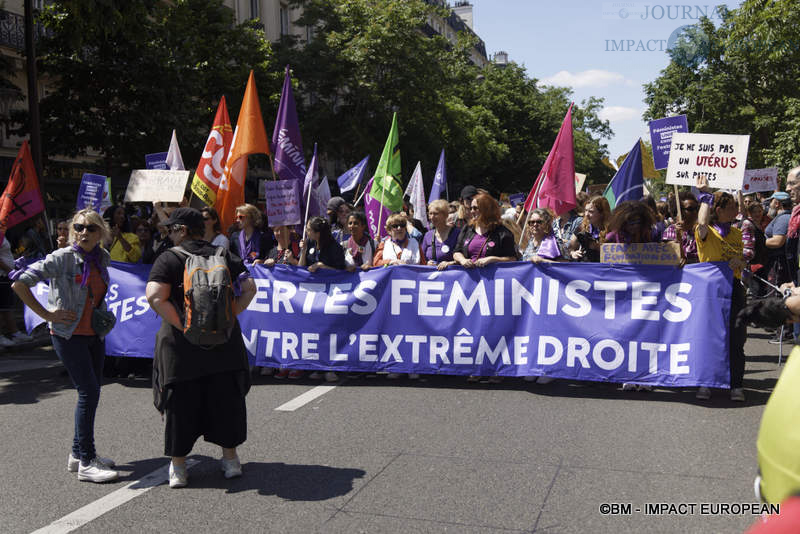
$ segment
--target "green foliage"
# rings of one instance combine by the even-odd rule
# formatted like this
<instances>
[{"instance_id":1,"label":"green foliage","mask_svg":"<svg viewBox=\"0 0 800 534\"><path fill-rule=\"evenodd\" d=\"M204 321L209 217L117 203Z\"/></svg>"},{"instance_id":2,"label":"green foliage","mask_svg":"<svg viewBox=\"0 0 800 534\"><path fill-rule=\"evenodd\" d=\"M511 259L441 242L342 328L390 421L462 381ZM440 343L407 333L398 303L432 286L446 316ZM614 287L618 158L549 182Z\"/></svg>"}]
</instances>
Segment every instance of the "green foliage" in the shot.
<instances>
[{"instance_id":1,"label":"green foliage","mask_svg":"<svg viewBox=\"0 0 800 534\"><path fill-rule=\"evenodd\" d=\"M718 28L706 19L699 21L671 53L671 62L654 82L645 85L647 109L645 119L659 118L672 113L687 113L691 131L711 133L751 134L747 168L777 166L786 171L800 162L800 137L794 125L800 115L800 44L796 36L796 29L800 23L800 4L793 0L745 0L738 9L724 12Z\"/></svg>"},{"instance_id":2,"label":"green foliage","mask_svg":"<svg viewBox=\"0 0 800 534\"><path fill-rule=\"evenodd\" d=\"M125 169L142 167L145 153L166 151L173 127L177 130L185 163L190 166L198 161L220 97L226 95L234 124L250 69L255 69L263 107L268 109L277 105L263 96L279 94L280 74L270 73L271 49L261 30L252 24L234 25L233 12L218 0L180 0L173 2L150 0L60 0L46 7L40 17L49 34L42 44L40 56L43 73L58 81L56 89L43 99L41 105L43 146L49 154L61 154L78 157L95 150L103 157L106 173L127 175Z\"/></svg>"},{"instance_id":3,"label":"green foliage","mask_svg":"<svg viewBox=\"0 0 800 534\"><path fill-rule=\"evenodd\" d=\"M430 38L423 28L429 16L444 13L421 0L312 0L301 2L305 11L298 23L315 28L315 37L309 45L286 37L275 49L279 62L291 64L299 89L307 98L297 100L303 138L319 139L327 157L347 164L381 151L393 111L398 111L404 177L409 176L418 159L422 162L428 182L432 179L441 148L445 148L451 190L456 183L481 185L495 191L527 191L541 168L569 105L570 92L562 88L539 88L519 65L477 67L470 62L470 53L476 37L462 33L454 45L438 34ZM597 118L601 100L591 99L574 108L576 168L598 182L610 180L610 172L599 163L606 150L598 139L611 136L608 123Z\"/></svg>"}]
</instances>

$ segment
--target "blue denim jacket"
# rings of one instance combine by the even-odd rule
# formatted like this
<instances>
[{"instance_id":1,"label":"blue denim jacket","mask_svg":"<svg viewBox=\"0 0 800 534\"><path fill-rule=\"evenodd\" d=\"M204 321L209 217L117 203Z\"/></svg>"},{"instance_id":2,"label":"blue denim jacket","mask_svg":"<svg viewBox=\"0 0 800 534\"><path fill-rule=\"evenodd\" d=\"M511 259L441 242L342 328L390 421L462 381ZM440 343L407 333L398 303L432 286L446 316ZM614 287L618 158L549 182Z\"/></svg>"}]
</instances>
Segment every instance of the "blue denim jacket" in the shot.
<instances>
[{"instance_id":1,"label":"blue denim jacket","mask_svg":"<svg viewBox=\"0 0 800 534\"><path fill-rule=\"evenodd\" d=\"M77 318L73 323L47 323L54 334L67 339L71 337L83 313L88 294L88 287L81 287L78 276L82 275L84 262L81 256L70 247L56 250L40 260L28 266L17 280L32 288L40 281L50 279L50 285L48 304L48 310L62 309L75 311ZM110 257L107 251L101 248L101 264L107 267L110 263ZM105 298L100 305L101 309L106 310Z\"/></svg>"}]
</instances>

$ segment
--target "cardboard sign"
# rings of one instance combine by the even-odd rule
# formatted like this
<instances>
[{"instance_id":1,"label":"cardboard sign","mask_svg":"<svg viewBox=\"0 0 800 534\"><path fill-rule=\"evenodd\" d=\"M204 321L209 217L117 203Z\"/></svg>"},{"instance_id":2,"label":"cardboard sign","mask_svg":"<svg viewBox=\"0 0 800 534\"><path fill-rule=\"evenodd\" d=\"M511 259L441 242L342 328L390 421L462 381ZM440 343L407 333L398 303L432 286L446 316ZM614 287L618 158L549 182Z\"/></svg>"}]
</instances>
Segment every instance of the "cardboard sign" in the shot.
<instances>
[{"instance_id":1,"label":"cardboard sign","mask_svg":"<svg viewBox=\"0 0 800 534\"><path fill-rule=\"evenodd\" d=\"M778 171L777 167L760 169L749 169L745 171L744 181L742 187L742 192L745 194L767 191L774 191L779 189L778 182Z\"/></svg>"},{"instance_id":2,"label":"cardboard sign","mask_svg":"<svg viewBox=\"0 0 800 534\"><path fill-rule=\"evenodd\" d=\"M175 171L167 170L134 170L131 174L125 196L125 202L179 202L183 199L190 172L186 170Z\"/></svg>"},{"instance_id":3,"label":"cardboard sign","mask_svg":"<svg viewBox=\"0 0 800 534\"><path fill-rule=\"evenodd\" d=\"M678 265L681 260L680 245L675 242L659 242L657 243L635 243L629 244L607 243L601 245L601 253L600 262L612 264L657 265Z\"/></svg>"},{"instance_id":4,"label":"cardboard sign","mask_svg":"<svg viewBox=\"0 0 800 534\"><path fill-rule=\"evenodd\" d=\"M743 183L750 135L698 134L674 133L672 141L666 178L666 183L693 187L699 177L706 177L710 187L717 189L741 189Z\"/></svg>"},{"instance_id":5,"label":"cardboard sign","mask_svg":"<svg viewBox=\"0 0 800 534\"><path fill-rule=\"evenodd\" d=\"M669 117L655 120L648 122L650 134L654 165L656 170L667 168L668 164L672 138L674 134L682 132L688 133L688 123L686 115L679 115L681 116Z\"/></svg>"},{"instance_id":6,"label":"cardboard sign","mask_svg":"<svg viewBox=\"0 0 800 534\"><path fill-rule=\"evenodd\" d=\"M82 178L78 193L76 205L76 209L79 210L86 208L91 208L100 213L103 208L103 201L106 184L106 177L100 175L85 173Z\"/></svg>"},{"instance_id":7,"label":"cardboard sign","mask_svg":"<svg viewBox=\"0 0 800 534\"><path fill-rule=\"evenodd\" d=\"M586 180L587 174L575 173L575 181L576 193L580 192Z\"/></svg>"},{"instance_id":8,"label":"cardboard sign","mask_svg":"<svg viewBox=\"0 0 800 534\"><path fill-rule=\"evenodd\" d=\"M266 201L266 212L269 225L273 228L279 226L300 224L302 219L300 201L300 180L279 180L277 181L268 181L264 182Z\"/></svg>"}]
</instances>

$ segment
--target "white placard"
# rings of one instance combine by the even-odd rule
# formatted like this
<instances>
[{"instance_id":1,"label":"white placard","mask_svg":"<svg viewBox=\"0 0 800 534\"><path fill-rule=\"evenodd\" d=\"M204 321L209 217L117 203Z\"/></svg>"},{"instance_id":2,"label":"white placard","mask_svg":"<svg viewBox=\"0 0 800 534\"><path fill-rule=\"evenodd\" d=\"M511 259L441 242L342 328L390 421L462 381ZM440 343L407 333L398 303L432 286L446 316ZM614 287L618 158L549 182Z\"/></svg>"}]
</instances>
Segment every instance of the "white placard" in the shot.
<instances>
[{"instance_id":1,"label":"white placard","mask_svg":"<svg viewBox=\"0 0 800 534\"><path fill-rule=\"evenodd\" d=\"M742 187L742 193L747 194L758 192L778 190L778 171L777 167L760 169L747 169L745 172L744 181Z\"/></svg>"},{"instance_id":2,"label":"white placard","mask_svg":"<svg viewBox=\"0 0 800 534\"><path fill-rule=\"evenodd\" d=\"M750 135L701 134L691 133L675 133L672 139L666 178L666 183L687 186L694 186L698 177L705 176L708 180L709 186L715 189L741 189L744 178Z\"/></svg>"},{"instance_id":3,"label":"white placard","mask_svg":"<svg viewBox=\"0 0 800 534\"><path fill-rule=\"evenodd\" d=\"M183 199L190 172L186 170L133 170L125 193L125 202L179 202Z\"/></svg>"}]
</instances>

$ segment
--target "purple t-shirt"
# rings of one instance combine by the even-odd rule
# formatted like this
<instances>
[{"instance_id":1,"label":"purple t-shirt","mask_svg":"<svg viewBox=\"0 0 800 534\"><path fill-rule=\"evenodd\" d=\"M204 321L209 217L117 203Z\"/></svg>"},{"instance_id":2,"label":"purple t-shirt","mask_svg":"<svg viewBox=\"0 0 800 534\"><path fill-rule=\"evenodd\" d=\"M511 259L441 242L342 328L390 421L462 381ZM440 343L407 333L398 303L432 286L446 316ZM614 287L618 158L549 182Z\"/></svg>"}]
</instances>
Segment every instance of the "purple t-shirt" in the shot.
<instances>
[{"instance_id":1,"label":"purple t-shirt","mask_svg":"<svg viewBox=\"0 0 800 534\"><path fill-rule=\"evenodd\" d=\"M471 260L474 261L485 255L485 249L484 244L486 244L487 236L483 236L477 233L475 233L473 237L470 241L467 248Z\"/></svg>"},{"instance_id":2,"label":"purple t-shirt","mask_svg":"<svg viewBox=\"0 0 800 534\"><path fill-rule=\"evenodd\" d=\"M435 230L428 231L423 238L421 248L426 260L438 262L453 260L453 253L457 245L459 232L456 228L451 228L446 240L443 243L440 239L435 239ZM435 242L435 252L434 249L434 240Z\"/></svg>"}]
</instances>

